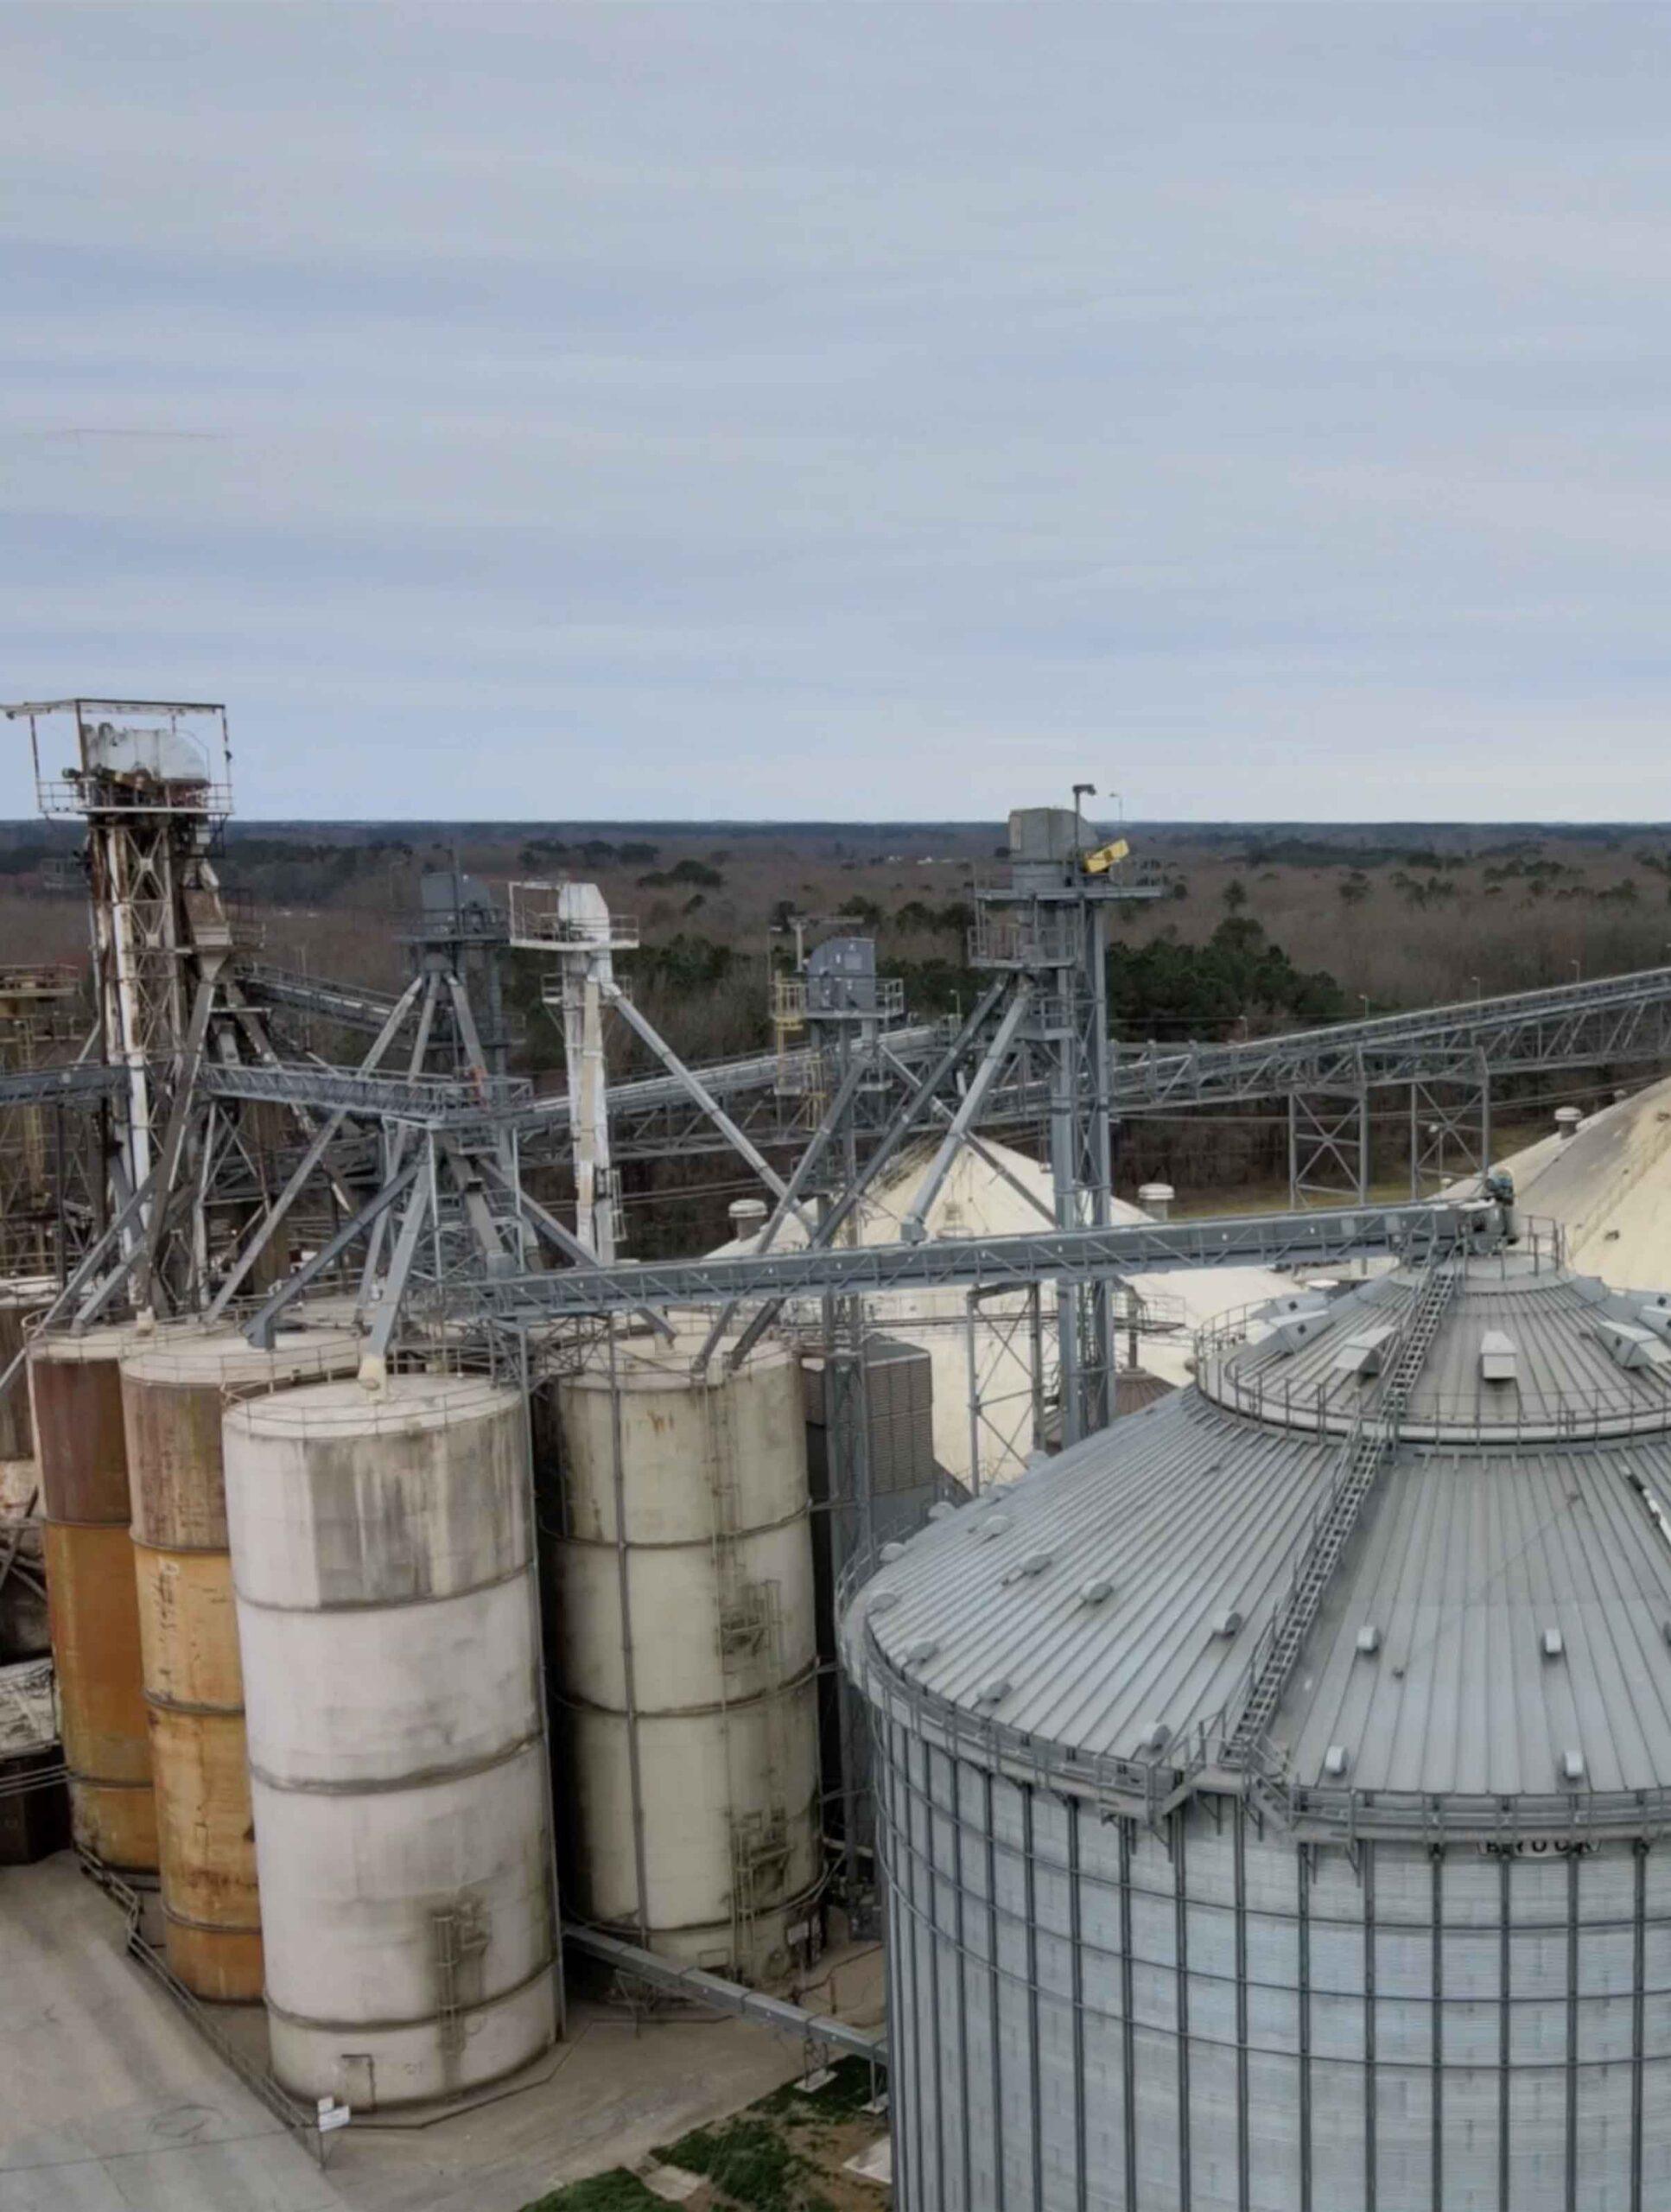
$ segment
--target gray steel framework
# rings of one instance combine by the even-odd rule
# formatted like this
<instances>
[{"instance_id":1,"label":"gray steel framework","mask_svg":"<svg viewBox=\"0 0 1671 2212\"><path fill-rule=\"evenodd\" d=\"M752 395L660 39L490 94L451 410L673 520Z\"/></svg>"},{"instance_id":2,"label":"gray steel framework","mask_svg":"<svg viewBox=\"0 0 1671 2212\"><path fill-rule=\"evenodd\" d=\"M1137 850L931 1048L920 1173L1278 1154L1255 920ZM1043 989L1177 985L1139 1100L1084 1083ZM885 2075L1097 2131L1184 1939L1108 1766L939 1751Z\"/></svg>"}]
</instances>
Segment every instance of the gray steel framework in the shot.
<instances>
[{"instance_id":1,"label":"gray steel framework","mask_svg":"<svg viewBox=\"0 0 1671 2212\"><path fill-rule=\"evenodd\" d=\"M1109 1080L1109 1112L1118 1122L1300 1096L1344 1105L1340 1135L1356 1172L1360 1104L1374 1090L1448 1085L1463 1100L1449 1133L1465 1168L1478 1166L1481 1087L1496 1078L1547 1069L1649 1064L1671 1058L1671 969L1661 969L1229 1045L1197 1045L1172 1049L1112 1045ZM679 1083L655 1077L609 1086L611 1138L617 1156L658 1156L725 1145ZM698 1068L703 1084L757 1143L799 1141L805 1133L801 1110L816 1055L808 1051L794 1096L779 1096L783 1062L772 1052ZM1038 1121L1049 1107L1048 1073L1025 1049L986 1099L981 1126ZM892 1058L920 1067L949 1034L945 1023L912 1025L887 1033ZM531 1100L518 1117L525 1133L562 1129L569 1115L566 1098ZM362 1027L376 1028L369 1002ZM1343 1175L1332 1187L1351 1189ZM1420 1109L1431 1120L1431 1099Z\"/></svg>"},{"instance_id":2,"label":"gray steel framework","mask_svg":"<svg viewBox=\"0 0 1671 2212\"><path fill-rule=\"evenodd\" d=\"M606 1268L583 1267L473 1284L470 1295L478 1309L503 1321L534 1323L637 1307L663 1308L735 1301L870 1295L919 1287L1024 1288L1044 1277L1084 1282L1176 1268L1235 1265L1282 1268L1331 1267L1356 1255L1390 1249L1413 1255L1487 1249L1496 1236L1497 1209L1471 1202L1426 1204L1041 1231L1004 1236L972 1236L912 1244L838 1246Z\"/></svg>"},{"instance_id":3,"label":"gray steel framework","mask_svg":"<svg viewBox=\"0 0 1671 2212\"><path fill-rule=\"evenodd\" d=\"M253 1004L323 1020L346 1028L375 1035L397 1002L396 995L284 969L261 962L240 962L239 973L246 996Z\"/></svg>"},{"instance_id":4,"label":"gray steel framework","mask_svg":"<svg viewBox=\"0 0 1671 2212\"><path fill-rule=\"evenodd\" d=\"M1331 1189L1356 1194L1360 1112L1369 1091L1414 1087L1422 1173L1432 1172L1430 1124L1444 1118L1453 1163L1477 1167L1480 1091L1494 1077L1554 1068L1651 1063L1671 1058L1671 969L1663 969L1226 1046L1113 1047L1109 1081L1109 1114L1125 1121L1290 1096L1331 1103L1344 1159ZM607 1098L616 1156L657 1156L729 1146L679 1079L652 1077L610 1084ZM805 1135L801 1083L792 1099L779 1096L784 1061L771 1052L697 1067L703 1087L757 1144L799 1142ZM397 1001L392 996L241 964L251 1001L312 1011L375 1034ZM1048 1083L1036 1059L1024 1050L986 1098L981 1127L1038 1119L1048 1105ZM570 1114L567 1096L536 1097L528 1084L513 1109L518 1132L531 1142L566 1133ZM918 1071L950 1033L946 1024L927 1022L887 1032L887 1062ZM115 1077L105 1070L76 1072L77 1084L111 1085ZM795 1058L807 1081L820 1055L811 1049ZM415 1096L415 1117L427 1111Z\"/></svg>"},{"instance_id":5,"label":"gray steel framework","mask_svg":"<svg viewBox=\"0 0 1671 2212\"><path fill-rule=\"evenodd\" d=\"M1671 1055L1671 968L1660 968L1546 989L1470 1001L1230 1045L1123 1052L1115 1061L1113 1109L1122 1118L1268 1098L1294 1090L1338 1090L1403 1085L1439 1076L1469 1080L1483 1065L1494 1077L1553 1066L1656 1060Z\"/></svg>"}]
</instances>

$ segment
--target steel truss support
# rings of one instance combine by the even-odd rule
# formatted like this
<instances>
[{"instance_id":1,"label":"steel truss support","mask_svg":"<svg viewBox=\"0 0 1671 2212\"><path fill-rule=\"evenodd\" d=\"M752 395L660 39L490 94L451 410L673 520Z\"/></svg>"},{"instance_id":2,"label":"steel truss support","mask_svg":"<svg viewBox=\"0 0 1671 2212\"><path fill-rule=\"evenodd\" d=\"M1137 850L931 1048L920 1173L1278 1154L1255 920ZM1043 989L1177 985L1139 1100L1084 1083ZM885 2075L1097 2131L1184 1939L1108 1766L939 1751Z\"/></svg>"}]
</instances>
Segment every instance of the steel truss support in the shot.
<instances>
[{"instance_id":1,"label":"steel truss support","mask_svg":"<svg viewBox=\"0 0 1671 2212\"><path fill-rule=\"evenodd\" d=\"M273 1290L245 1331L253 1345L270 1350L280 1314L326 1273L404 1196L416 1180L422 1162L408 1162L392 1179L384 1185L346 1221L319 1251Z\"/></svg>"},{"instance_id":2,"label":"steel truss support","mask_svg":"<svg viewBox=\"0 0 1671 2212\"><path fill-rule=\"evenodd\" d=\"M972 963L1007 975L1012 1008L1022 1001L1024 1018L1015 1033L1026 1046L1021 1087L1041 1084L1046 1103L1055 1223L1063 1230L1105 1229L1112 1219L1113 1102L1106 980L1108 913L1121 899L1158 895L1154 884L1086 867L1077 814L1046 809L1025 810L1011 817L1011 880L1007 887L976 891ZM1055 1317L1062 1443L1066 1446L1106 1426L1114 1414L1113 1289L1106 1278L1058 1282Z\"/></svg>"},{"instance_id":3,"label":"steel truss support","mask_svg":"<svg viewBox=\"0 0 1671 2212\"><path fill-rule=\"evenodd\" d=\"M1368 1252L1394 1251L1421 1262L1433 1251L1494 1250L1498 1235L1496 1209L1479 1202L1426 1204L1210 1218L929 1241L921 1244L822 1246L794 1251L570 1269L471 1285L472 1313L507 1323L539 1323L649 1305L664 1307L759 1298L774 1302L830 1295L870 1295L924 1287L1026 1288L1032 1281L1062 1277L1077 1285L1180 1268L1241 1265L1316 1270Z\"/></svg>"},{"instance_id":4,"label":"steel truss support","mask_svg":"<svg viewBox=\"0 0 1671 2212\"><path fill-rule=\"evenodd\" d=\"M848 1122L846 1141L848 1148L848 1173L840 1196L819 1221L810 1241L810 1249L828 1249L859 1207L863 1198L927 1109L928 1103L952 1069L960 1062L1005 993L1001 980L988 989L958 1032L920 1078L884 1126L876 1146L861 1169L856 1164L856 1134ZM754 1313L727 1354L727 1367L736 1368L782 1309L782 1299L770 1297Z\"/></svg>"},{"instance_id":5,"label":"steel truss support","mask_svg":"<svg viewBox=\"0 0 1671 2212\"><path fill-rule=\"evenodd\" d=\"M1288 1097L1289 1205L1296 1211L1311 1206L1329 1207L1368 1200L1370 1179L1370 1113L1368 1085L1361 1081L1353 1085L1290 1091Z\"/></svg>"},{"instance_id":6,"label":"steel truss support","mask_svg":"<svg viewBox=\"0 0 1671 2212\"><path fill-rule=\"evenodd\" d=\"M900 1227L904 1242L921 1242L926 1235L926 1218L977 1117L986 1096L1013 1051L1018 1033L1033 999L1032 984L1024 979L1013 987L1009 1002L954 1115L935 1156L917 1190Z\"/></svg>"},{"instance_id":7,"label":"steel truss support","mask_svg":"<svg viewBox=\"0 0 1671 2212\"><path fill-rule=\"evenodd\" d=\"M1492 1126L1492 1094L1490 1066L1481 1055L1472 1070L1411 1082L1408 1096L1408 1142L1409 1191L1413 1199L1433 1194L1455 1182L1476 1178L1481 1184L1491 1164Z\"/></svg>"},{"instance_id":8,"label":"steel truss support","mask_svg":"<svg viewBox=\"0 0 1671 2212\"><path fill-rule=\"evenodd\" d=\"M219 1319L321 1163L329 1147L343 1127L346 1116L339 1112L329 1116L320 1127L286 1185L259 1221L208 1308L208 1319ZM392 1010L361 1065L362 1071L369 1071L378 1064L422 988L415 982Z\"/></svg>"},{"instance_id":9,"label":"steel truss support","mask_svg":"<svg viewBox=\"0 0 1671 2212\"><path fill-rule=\"evenodd\" d=\"M1047 1446L1046 1400L1052 1382L1047 1370L1046 1347L1051 1333L1046 1323L1043 1286L1036 1281L1023 1290L993 1294L974 1287L965 1293L964 1332L968 1393L971 1491L982 1491L983 1460L989 1453L1007 1474Z\"/></svg>"},{"instance_id":10,"label":"steel truss support","mask_svg":"<svg viewBox=\"0 0 1671 2212\"><path fill-rule=\"evenodd\" d=\"M630 1026L684 1089L693 1101L781 1204L787 1198L787 1185L691 1070L688 1068L646 1017L612 980L602 986L606 1001ZM810 1235L814 1224L797 1205L790 1202L790 1209Z\"/></svg>"}]
</instances>

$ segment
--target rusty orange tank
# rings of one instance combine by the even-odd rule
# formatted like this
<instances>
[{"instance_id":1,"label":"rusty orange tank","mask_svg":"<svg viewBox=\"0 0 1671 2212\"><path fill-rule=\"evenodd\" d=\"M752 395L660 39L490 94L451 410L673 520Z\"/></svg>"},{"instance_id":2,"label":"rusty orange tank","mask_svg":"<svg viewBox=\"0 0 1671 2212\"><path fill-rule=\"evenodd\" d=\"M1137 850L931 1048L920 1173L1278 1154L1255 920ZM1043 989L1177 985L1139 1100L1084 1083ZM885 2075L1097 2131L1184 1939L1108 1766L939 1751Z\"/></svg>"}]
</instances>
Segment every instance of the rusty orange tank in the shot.
<instances>
[{"instance_id":1,"label":"rusty orange tank","mask_svg":"<svg viewBox=\"0 0 1671 2212\"><path fill-rule=\"evenodd\" d=\"M123 1364L121 1386L143 1669L155 1784L166 1950L169 1966L194 1993L210 2001L256 2001L263 1992L259 1906L221 1452L221 1417L227 1398L353 1370L359 1340L349 1331L302 1330L282 1334L274 1352L258 1352L233 1330L205 1332L135 1351Z\"/></svg>"},{"instance_id":2,"label":"rusty orange tank","mask_svg":"<svg viewBox=\"0 0 1671 2212\"><path fill-rule=\"evenodd\" d=\"M155 1872L158 1864L156 1824L130 1543L126 1528L48 1522L44 1531L50 1627L67 1764L70 1772L73 1834L77 1845L118 1872Z\"/></svg>"},{"instance_id":3,"label":"rusty orange tank","mask_svg":"<svg viewBox=\"0 0 1671 2212\"><path fill-rule=\"evenodd\" d=\"M128 1502L128 1469L121 1408L120 1359L143 1344L156 1340L128 1323L37 1337L30 1349L29 1381L41 1491L51 1635L70 1783L73 1830L78 1846L122 1872L154 1872L159 1864Z\"/></svg>"}]
</instances>

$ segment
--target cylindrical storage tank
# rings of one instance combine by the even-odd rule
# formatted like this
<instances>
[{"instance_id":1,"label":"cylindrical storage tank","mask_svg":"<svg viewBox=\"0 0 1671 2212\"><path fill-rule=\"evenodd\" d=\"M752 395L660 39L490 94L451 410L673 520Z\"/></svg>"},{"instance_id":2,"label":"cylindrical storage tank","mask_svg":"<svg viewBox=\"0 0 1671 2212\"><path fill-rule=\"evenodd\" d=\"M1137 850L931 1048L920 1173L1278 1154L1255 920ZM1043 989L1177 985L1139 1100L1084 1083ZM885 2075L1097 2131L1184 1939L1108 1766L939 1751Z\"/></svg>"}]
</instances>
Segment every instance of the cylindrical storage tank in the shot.
<instances>
[{"instance_id":1,"label":"cylindrical storage tank","mask_svg":"<svg viewBox=\"0 0 1671 2212\"><path fill-rule=\"evenodd\" d=\"M526 1408L519 1394L480 1378L407 1374L368 1394L357 1382L332 1382L234 1405L225 1416L226 1464L265 1942L270 2051L276 2078L299 2096L337 2095L362 2109L440 2098L473 2088L525 2064L555 2037L558 1999L549 1771L539 1686L537 1603L529 1506Z\"/></svg>"},{"instance_id":2,"label":"cylindrical storage tank","mask_svg":"<svg viewBox=\"0 0 1671 2212\"><path fill-rule=\"evenodd\" d=\"M817 1948L816 1891L821 1867L814 1600L800 1370L779 1347L768 1348L732 1375L716 1360L703 1382L689 1368L698 1334L670 1344L616 1341L613 1377L607 1357L557 1385L560 1470L548 1567L554 1592L558 1684L573 1819L569 1846L578 1915L632 1933L664 1954L755 1983L779 1979Z\"/></svg>"},{"instance_id":3,"label":"cylindrical storage tank","mask_svg":"<svg viewBox=\"0 0 1671 2212\"><path fill-rule=\"evenodd\" d=\"M1649 1357L1671 1294L1611 1293L1531 1247L1405 1266L1336 1298L1297 1341L1287 1297L1202 1332L1193 1386L1070 1447L997 1498L963 1506L881 1554L842 1612L842 1661L870 1707L886 1923L893 2181L898 2212L1671 2212L1671 1366ZM1362 1436L1384 1421L1366 1484Z\"/></svg>"},{"instance_id":4,"label":"cylindrical storage tank","mask_svg":"<svg viewBox=\"0 0 1671 2212\"><path fill-rule=\"evenodd\" d=\"M119 1364L124 1356L184 1332L146 1332L129 1321L36 1337L30 1347L29 1384L39 1473L51 1631L75 1842L91 1855L119 1872L156 1872L158 1859L149 1732L144 1702Z\"/></svg>"},{"instance_id":5,"label":"cylindrical storage tank","mask_svg":"<svg viewBox=\"0 0 1671 2212\"><path fill-rule=\"evenodd\" d=\"M144 1689L151 1744L166 1954L170 1967L195 1995L217 2001L257 2001L263 1992L260 1918L245 1738L244 1704L227 1532L220 1427L226 1395L275 1391L354 1367L359 1342L347 1331L281 1332L272 1351L257 1351L236 1330L209 1332L136 1353L123 1361L121 1380Z\"/></svg>"}]
</instances>

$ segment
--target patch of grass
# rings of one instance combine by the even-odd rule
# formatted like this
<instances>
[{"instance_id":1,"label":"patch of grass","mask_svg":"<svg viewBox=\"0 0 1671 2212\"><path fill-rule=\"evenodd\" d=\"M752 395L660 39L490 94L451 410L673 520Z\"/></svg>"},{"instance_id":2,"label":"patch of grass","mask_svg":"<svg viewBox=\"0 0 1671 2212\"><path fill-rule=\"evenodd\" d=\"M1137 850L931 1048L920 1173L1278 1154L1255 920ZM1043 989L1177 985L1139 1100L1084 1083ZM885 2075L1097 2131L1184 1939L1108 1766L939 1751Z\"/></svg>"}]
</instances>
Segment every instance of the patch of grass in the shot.
<instances>
[{"instance_id":1,"label":"patch of grass","mask_svg":"<svg viewBox=\"0 0 1671 2212\"><path fill-rule=\"evenodd\" d=\"M662 2202L630 2172L619 2169L559 2188L524 2208L522 2212L665 2212Z\"/></svg>"},{"instance_id":2,"label":"patch of grass","mask_svg":"<svg viewBox=\"0 0 1671 2212\"><path fill-rule=\"evenodd\" d=\"M713 2127L697 2129L656 2156L708 2179L750 2212L804 2212L807 2199L794 2185L804 2163L766 2121L744 2116Z\"/></svg>"}]
</instances>

